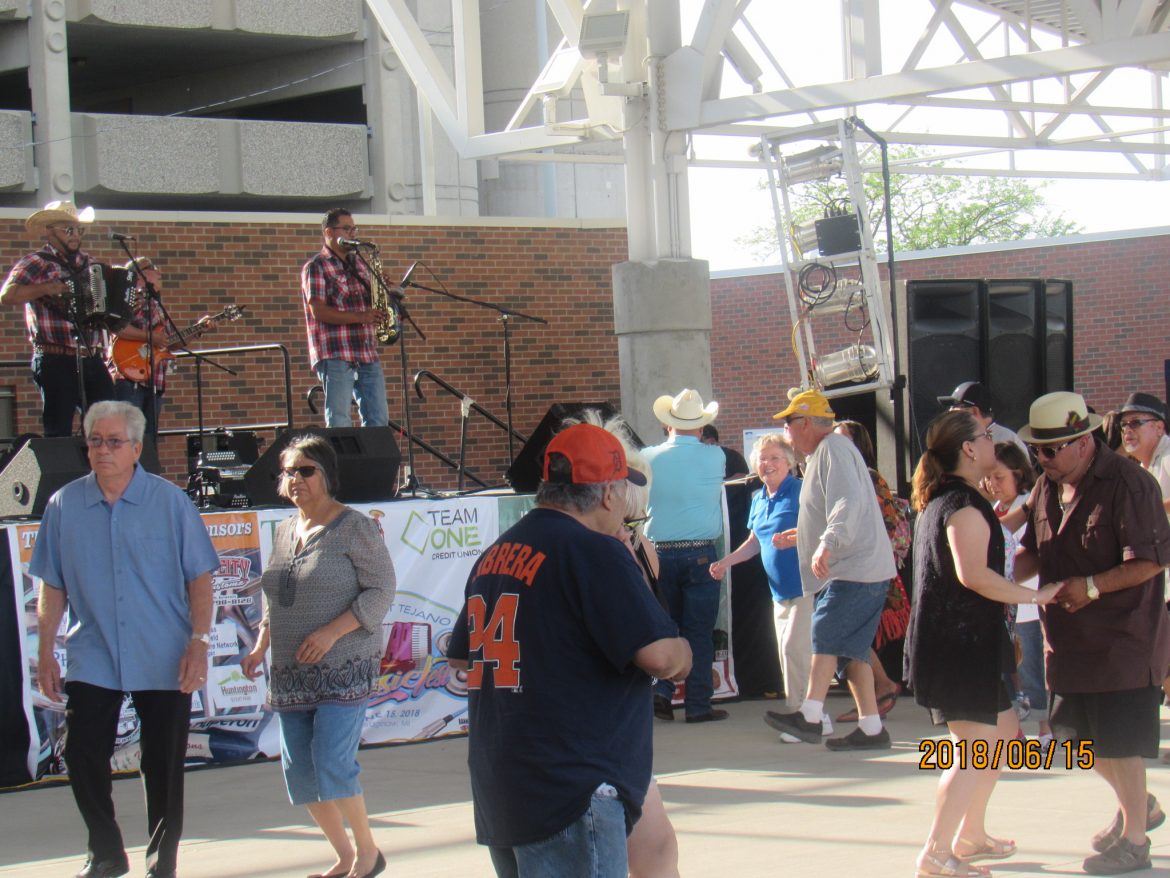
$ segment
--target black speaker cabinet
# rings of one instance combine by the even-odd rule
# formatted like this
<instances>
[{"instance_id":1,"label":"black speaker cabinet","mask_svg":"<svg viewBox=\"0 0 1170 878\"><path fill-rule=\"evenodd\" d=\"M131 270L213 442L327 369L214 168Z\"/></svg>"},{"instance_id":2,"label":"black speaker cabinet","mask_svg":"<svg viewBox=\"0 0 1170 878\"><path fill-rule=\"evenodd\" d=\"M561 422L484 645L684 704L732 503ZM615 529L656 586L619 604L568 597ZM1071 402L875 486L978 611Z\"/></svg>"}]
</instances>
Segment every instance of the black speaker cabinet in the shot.
<instances>
[{"instance_id":1,"label":"black speaker cabinet","mask_svg":"<svg viewBox=\"0 0 1170 878\"><path fill-rule=\"evenodd\" d=\"M32 437L18 450L0 474L0 516L42 516L48 500L55 492L69 482L87 474L90 470L85 442L81 437Z\"/></svg>"},{"instance_id":2,"label":"black speaker cabinet","mask_svg":"<svg viewBox=\"0 0 1170 878\"><path fill-rule=\"evenodd\" d=\"M987 298L987 345L985 379L993 396L995 421L1016 430L1027 423L1031 402L1043 394L1043 368L1044 346L1041 342L1042 326L1039 309L1042 305L1043 282L1036 280L990 281L986 282Z\"/></svg>"},{"instance_id":3,"label":"black speaker cabinet","mask_svg":"<svg viewBox=\"0 0 1170 878\"><path fill-rule=\"evenodd\" d=\"M245 485L251 505L274 505L288 502L277 494L277 481L280 469L280 455L293 436L309 433L326 437L338 456L340 486L336 498L343 502L372 502L392 499L395 495L401 456L392 427L360 427L338 428L308 427L285 432L278 436L245 476Z\"/></svg>"},{"instance_id":4,"label":"black speaker cabinet","mask_svg":"<svg viewBox=\"0 0 1170 878\"><path fill-rule=\"evenodd\" d=\"M566 418L578 416L582 410L591 409L599 412L603 420L608 420L618 413L612 406L605 402L589 403L554 403L548 410L507 471L505 477L516 493L532 493L536 491L541 480L543 469L544 452L550 440L561 428L562 423ZM634 444L641 448L644 443L632 432Z\"/></svg>"}]
</instances>

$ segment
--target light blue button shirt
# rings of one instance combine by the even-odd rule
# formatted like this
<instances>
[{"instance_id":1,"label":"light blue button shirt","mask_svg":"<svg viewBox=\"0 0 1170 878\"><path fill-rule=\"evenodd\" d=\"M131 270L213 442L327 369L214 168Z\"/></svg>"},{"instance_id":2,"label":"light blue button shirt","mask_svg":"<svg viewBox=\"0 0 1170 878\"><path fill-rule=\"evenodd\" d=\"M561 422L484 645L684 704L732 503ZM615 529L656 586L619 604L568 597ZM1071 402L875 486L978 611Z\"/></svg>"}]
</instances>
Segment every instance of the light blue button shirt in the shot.
<instances>
[{"instance_id":1,"label":"light blue button shirt","mask_svg":"<svg viewBox=\"0 0 1170 878\"><path fill-rule=\"evenodd\" d=\"M28 569L50 587L64 588L69 609L66 679L120 691L179 689L179 664L192 634L186 583L219 568L219 557L190 498L172 484L137 467L123 495L112 506L105 501L93 473L67 484L49 499Z\"/></svg>"},{"instance_id":2,"label":"light blue button shirt","mask_svg":"<svg viewBox=\"0 0 1170 878\"><path fill-rule=\"evenodd\" d=\"M650 486L648 536L654 542L689 540L715 540L722 533L722 512L721 497L726 457L718 446L703 444L698 437L676 435L659 445L643 449L642 454L651 466L653 478Z\"/></svg>"}]
</instances>

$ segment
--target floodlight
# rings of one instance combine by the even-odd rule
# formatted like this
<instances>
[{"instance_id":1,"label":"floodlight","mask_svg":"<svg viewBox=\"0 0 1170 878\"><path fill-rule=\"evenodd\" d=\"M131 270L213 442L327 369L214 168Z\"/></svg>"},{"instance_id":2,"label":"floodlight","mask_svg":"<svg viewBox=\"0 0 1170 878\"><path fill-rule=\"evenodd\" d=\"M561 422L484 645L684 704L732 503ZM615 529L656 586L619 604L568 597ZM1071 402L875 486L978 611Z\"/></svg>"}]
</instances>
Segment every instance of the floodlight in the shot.
<instances>
[{"instance_id":1,"label":"floodlight","mask_svg":"<svg viewBox=\"0 0 1170 878\"><path fill-rule=\"evenodd\" d=\"M879 371L879 360L876 350L870 345L857 344L822 357L818 358L813 367L815 376L822 387L845 382L863 382L874 376Z\"/></svg>"},{"instance_id":2,"label":"floodlight","mask_svg":"<svg viewBox=\"0 0 1170 878\"><path fill-rule=\"evenodd\" d=\"M789 184L825 179L840 172L843 167L843 154L839 147L826 144L808 151L784 158L785 181Z\"/></svg>"},{"instance_id":3,"label":"floodlight","mask_svg":"<svg viewBox=\"0 0 1170 878\"><path fill-rule=\"evenodd\" d=\"M601 54L608 55L612 53L620 55L625 46L628 34L629 18L629 11L600 13L584 13L578 45L578 50L583 57L594 58Z\"/></svg>"}]
</instances>

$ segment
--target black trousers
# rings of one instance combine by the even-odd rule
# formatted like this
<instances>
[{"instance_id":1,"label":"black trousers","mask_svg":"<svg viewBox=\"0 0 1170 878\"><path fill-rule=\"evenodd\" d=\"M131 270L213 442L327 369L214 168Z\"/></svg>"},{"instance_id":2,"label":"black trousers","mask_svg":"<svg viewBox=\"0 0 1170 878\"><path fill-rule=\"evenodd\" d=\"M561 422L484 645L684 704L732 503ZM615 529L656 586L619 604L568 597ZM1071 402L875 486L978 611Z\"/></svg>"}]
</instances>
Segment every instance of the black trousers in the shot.
<instances>
[{"instance_id":1,"label":"black trousers","mask_svg":"<svg viewBox=\"0 0 1170 878\"><path fill-rule=\"evenodd\" d=\"M34 354L31 365L34 379L40 390L43 404L42 421L45 437L72 436L74 414L81 406L80 392L78 384L76 356L72 355L44 354ZM114 398L113 382L102 358L98 355L81 359L87 405Z\"/></svg>"},{"instance_id":2,"label":"black trousers","mask_svg":"<svg viewBox=\"0 0 1170 878\"><path fill-rule=\"evenodd\" d=\"M88 850L94 861L120 861L126 857L121 831L115 819L110 759L113 753L123 693L80 682L66 683L66 737L64 756L73 793L88 832ZM183 820L184 767L192 696L175 690L145 690L130 692L140 723L141 771L145 789L149 839L146 855L147 866L164 873L175 870Z\"/></svg>"}]
</instances>

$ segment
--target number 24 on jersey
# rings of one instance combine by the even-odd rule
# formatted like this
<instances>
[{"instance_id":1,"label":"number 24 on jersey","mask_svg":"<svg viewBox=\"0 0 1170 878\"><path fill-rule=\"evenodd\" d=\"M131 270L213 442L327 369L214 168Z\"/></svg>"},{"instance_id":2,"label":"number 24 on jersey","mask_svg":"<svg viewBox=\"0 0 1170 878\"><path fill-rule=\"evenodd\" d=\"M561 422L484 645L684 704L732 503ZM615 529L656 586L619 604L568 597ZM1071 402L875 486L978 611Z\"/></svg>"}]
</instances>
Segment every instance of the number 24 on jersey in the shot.
<instances>
[{"instance_id":1,"label":"number 24 on jersey","mask_svg":"<svg viewBox=\"0 0 1170 878\"><path fill-rule=\"evenodd\" d=\"M503 593L498 596L489 617L486 601L479 595L471 595L467 601L467 621L469 636L469 663L467 684L470 689L482 689L485 670L490 673L494 689L517 689L520 685L520 645L515 636L515 625L519 602L519 594Z\"/></svg>"}]
</instances>

